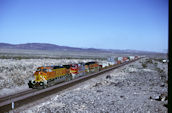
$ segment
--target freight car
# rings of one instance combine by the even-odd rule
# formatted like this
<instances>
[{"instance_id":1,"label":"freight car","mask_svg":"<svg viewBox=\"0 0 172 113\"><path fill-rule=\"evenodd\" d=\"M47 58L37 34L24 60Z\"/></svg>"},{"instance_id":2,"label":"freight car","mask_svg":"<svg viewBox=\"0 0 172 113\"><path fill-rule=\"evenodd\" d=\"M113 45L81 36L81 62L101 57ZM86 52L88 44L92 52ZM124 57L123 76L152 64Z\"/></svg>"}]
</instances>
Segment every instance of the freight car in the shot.
<instances>
[{"instance_id":1,"label":"freight car","mask_svg":"<svg viewBox=\"0 0 172 113\"><path fill-rule=\"evenodd\" d=\"M136 58L134 56L130 56L128 57L130 61L134 60Z\"/></svg>"},{"instance_id":2,"label":"freight car","mask_svg":"<svg viewBox=\"0 0 172 113\"><path fill-rule=\"evenodd\" d=\"M118 57L116 58L117 64L119 64L123 63L123 57Z\"/></svg>"},{"instance_id":3,"label":"freight car","mask_svg":"<svg viewBox=\"0 0 172 113\"><path fill-rule=\"evenodd\" d=\"M123 62L125 62L129 61L128 57L123 57Z\"/></svg>"}]
</instances>

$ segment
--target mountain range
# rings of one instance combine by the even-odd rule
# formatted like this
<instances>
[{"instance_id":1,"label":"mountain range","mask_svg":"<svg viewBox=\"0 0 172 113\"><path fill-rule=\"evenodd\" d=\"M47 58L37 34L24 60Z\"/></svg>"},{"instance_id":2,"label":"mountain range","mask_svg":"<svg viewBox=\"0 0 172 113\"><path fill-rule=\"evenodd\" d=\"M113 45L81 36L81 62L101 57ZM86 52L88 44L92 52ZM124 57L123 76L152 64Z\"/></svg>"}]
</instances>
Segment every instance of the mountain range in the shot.
<instances>
[{"instance_id":1,"label":"mountain range","mask_svg":"<svg viewBox=\"0 0 172 113\"><path fill-rule=\"evenodd\" d=\"M45 43L34 43L18 44L14 44L4 43L0 43L0 49L17 49L32 50L41 50L56 51L80 51L85 52L83 51L88 52L106 52L110 53L108 52L115 53L156 53L154 52L142 51L136 50L132 50L126 49L128 50L111 49L104 49L88 48L80 48L76 47L62 46L57 45L53 44Z\"/></svg>"}]
</instances>

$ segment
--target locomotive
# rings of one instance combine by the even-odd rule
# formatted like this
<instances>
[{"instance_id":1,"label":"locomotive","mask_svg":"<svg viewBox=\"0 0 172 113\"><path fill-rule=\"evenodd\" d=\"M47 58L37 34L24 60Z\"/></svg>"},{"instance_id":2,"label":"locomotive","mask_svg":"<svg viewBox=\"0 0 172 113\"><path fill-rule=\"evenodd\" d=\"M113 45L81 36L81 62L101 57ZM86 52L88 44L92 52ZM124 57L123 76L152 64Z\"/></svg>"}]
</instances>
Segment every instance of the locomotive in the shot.
<instances>
[{"instance_id":1,"label":"locomotive","mask_svg":"<svg viewBox=\"0 0 172 113\"><path fill-rule=\"evenodd\" d=\"M58 66L46 66L38 67L36 71L33 75L34 75L34 80L30 80L28 84L29 88L45 88L52 85L62 82L72 80L70 79L74 79L78 77L86 75L86 74L95 72L99 70L101 66L96 62L86 62L88 63L83 63L73 64Z\"/></svg>"},{"instance_id":2,"label":"locomotive","mask_svg":"<svg viewBox=\"0 0 172 113\"><path fill-rule=\"evenodd\" d=\"M35 73L33 74L35 79L31 81L29 81L28 86L29 84L29 88L36 88L41 87L45 88L46 87L53 82L61 82L70 80L72 77L70 71L70 67L69 65L66 65L62 66L52 66L38 67Z\"/></svg>"},{"instance_id":3,"label":"locomotive","mask_svg":"<svg viewBox=\"0 0 172 113\"><path fill-rule=\"evenodd\" d=\"M72 79L82 76L86 74L85 69L85 64L83 63L80 63L76 64L70 64L70 72L72 75Z\"/></svg>"}]
</instances>

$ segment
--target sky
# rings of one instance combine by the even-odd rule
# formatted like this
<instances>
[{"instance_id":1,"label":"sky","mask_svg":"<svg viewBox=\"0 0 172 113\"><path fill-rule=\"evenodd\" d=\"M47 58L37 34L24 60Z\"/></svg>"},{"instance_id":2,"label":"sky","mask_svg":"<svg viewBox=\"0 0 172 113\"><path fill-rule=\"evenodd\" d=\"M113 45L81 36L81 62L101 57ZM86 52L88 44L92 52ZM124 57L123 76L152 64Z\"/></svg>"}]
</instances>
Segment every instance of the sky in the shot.
<instances>
[{"instance_id":1,"label":"sky","mask_svg":"<svg viewBox=\"0 0 172 113\"><path fill-rule=\"evenodd\" d=\"M128 49L148 51L161 52L166 52L168 48L168 0L0 0L0 42L3 43L19 44L24 43L48 43L65 46L88 48L111 49Z\"/></svg>"}]
</instances>

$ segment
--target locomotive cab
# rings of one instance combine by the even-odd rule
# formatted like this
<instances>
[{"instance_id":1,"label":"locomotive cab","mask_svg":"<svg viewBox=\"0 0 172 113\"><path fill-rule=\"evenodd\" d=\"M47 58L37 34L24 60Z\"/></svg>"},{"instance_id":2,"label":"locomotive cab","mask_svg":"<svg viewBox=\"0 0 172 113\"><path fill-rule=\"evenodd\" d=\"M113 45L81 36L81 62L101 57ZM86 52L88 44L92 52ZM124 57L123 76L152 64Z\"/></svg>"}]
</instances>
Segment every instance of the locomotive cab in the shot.
<instances>
[{"instance_id":1,"label":"locomotive cab","mask_svg":"<svg viewBox=\"0 0 172 113\"><path fill-rule=\"evenodd\" d=\"M39 86L43 86L44 88L47 84L47 76L48 72L52 72L52 71L51 67L38 67L34 74L33 73L34 77L34 80L30 81L29 80L28 86L29 84L29 88L33 88Z\"/></svg>"}]
</instances>

